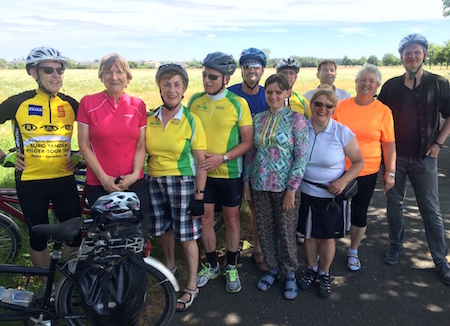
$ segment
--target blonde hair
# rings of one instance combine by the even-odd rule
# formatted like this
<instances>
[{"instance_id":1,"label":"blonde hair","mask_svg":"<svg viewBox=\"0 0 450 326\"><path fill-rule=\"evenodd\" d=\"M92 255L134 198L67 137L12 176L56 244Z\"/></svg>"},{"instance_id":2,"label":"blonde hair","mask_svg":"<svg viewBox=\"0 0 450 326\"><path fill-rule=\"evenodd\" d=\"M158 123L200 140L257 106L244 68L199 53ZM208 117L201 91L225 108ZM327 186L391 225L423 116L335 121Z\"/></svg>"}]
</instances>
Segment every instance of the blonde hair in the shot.
<instances>
[{"instance_id":1,"label":"blonde hair","mask_svg":"<svg viewBox=\"0 0 450 326\"><path fill-rule=\"evenodd\" d=\"M131 70L127 61L120 55L116 53L112 53L103 57L100 63L98 74L99 79L102 80L103 73L108 70L118 61L119 65L123 70L126 74L128 83L132 80L132 75Z\"/></svg>"},{"instance_id":2,"label":"blonde hair","mask_svg":"<svg viewBox=\"0 0 450 326\"><path fill-rule=\"evenodd\" d=\"M335 92L331 87L327 85L323 85L315 91L311 98L310 103L314 102L318 97L322 96L326 96L333 104L336 107L338 100L337 96Z\"/></svg>"}]
</instances>

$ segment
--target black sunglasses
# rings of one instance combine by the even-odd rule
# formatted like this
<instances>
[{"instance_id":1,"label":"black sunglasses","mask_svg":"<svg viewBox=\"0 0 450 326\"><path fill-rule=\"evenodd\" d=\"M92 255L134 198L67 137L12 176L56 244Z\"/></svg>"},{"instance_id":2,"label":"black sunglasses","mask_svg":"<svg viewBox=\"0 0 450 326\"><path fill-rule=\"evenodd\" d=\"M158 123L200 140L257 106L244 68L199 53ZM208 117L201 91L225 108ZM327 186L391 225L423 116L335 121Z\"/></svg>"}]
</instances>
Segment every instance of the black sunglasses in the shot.
<instances>
[{"instance_id":1,"label":"black sunglasses","mask_svg":"<svg viewBox=\"0 0 450 326\"><path fill-rule=\"evenodd\" d=\"M212 74L206 74L204 71L202 75L204 80L207 76L209 80L213 81L217 80L220 76Z\"/></svg>"},{"instance_id":2,"label":"black sunglasses","mask_svg":"<svg viewBox=\"0 0 450 326\"><path fill-rule=\"evenodd\" d=\"M324 106L328 109L333 109L334 107L334 105L333 104L323 103L319 101L312 101L313 105L319 108L323 107Z\"/></svg>"},{"instance_id":3,"label":"black sunglasses","mask_svg":"<svg viewBox=\"0 0 450 326\"><path fill-rule=\"evenodd\" d=\"M42 70L43 70L45 74L50 75L56 70L56 72L59 74L57 75L62 75L64 73L65 69L63 68L44 67L37 67Z\"/></svg>"}]
</instances>

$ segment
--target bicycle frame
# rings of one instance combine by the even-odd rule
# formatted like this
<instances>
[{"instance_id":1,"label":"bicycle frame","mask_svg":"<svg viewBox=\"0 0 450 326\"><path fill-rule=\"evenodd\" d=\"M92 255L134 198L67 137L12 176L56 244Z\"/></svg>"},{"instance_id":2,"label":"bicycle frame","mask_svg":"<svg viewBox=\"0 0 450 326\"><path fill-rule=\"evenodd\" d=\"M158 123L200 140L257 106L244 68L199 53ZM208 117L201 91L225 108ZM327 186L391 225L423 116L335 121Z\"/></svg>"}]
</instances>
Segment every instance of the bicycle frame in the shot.
<instances>
[{"instance_id":1,"label":"bicycle frame","mask_svg":"<svg viewBox=\"0 0 450 326\"><path fill-rule=\"evenodd\" d=\"M54 314L52 305L50 301L52 289L55 279L57 270L62 275L72 280L72 277L68 271L64 268L65 264L59 261L62 256L62 242L54 242L54 249L51 255L51 263L49 268L30 267L4 264L0 264L0 274L32 276L45 276L48 278L42 302L39 307L33 306L28 306L28 307L11 304L0 301L0 308L14 311L9 313L3 312L0 316L0 321L12 321L25 320L30 313L37 312L46 313L58 319L63 318L69 318L74 316L58 316ZM74 317L80 317L79 315Z\"/></svg>"}]
</instances>

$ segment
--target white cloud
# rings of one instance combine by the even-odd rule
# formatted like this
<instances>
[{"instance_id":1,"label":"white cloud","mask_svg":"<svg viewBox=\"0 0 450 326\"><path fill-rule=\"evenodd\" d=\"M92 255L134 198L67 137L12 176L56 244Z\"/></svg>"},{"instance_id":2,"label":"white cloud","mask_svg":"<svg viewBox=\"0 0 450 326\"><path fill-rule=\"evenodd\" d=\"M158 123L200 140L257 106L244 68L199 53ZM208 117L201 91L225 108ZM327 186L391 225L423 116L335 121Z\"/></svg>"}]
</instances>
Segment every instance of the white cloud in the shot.
<instances>
[{"instance_id":1,"label":"white cloud","mask_svg":"<svg viewBox=\"0 0 450 326\"><path fill-rule=\"evenodd\" d=\"M333 36L344 37L348 35L373 35L372 30L357 25L376 22L409 21L418 21L417 28L422 25L418 22L443 21L441 0L279 0L229 0L225 2L214 2L210 0L95 0L60 1L55 5L55 0L3 0L0 21L1 40L7 44L2 47L2 56L22 57L32 47L47 44L55 44L63 51L67 50L73 53L80 49L90 48L89 56L95 58L108 51L125 49L132 53L127 47L130 47L170 51L173 55L173 46L182 46L185 53L189 51L188 47L194 47L201 52L203 41L216 43L207 43L208 47L213 46L244 48L249 36L255 44L261 43L263 47L270 48L277 38L285 37L306 39L308 35L304 35L303 30L311 30L311 26L331 26L340 25L330 30ZM409 24L403 34L412 32Z\"/></svg>"}]
</instances>

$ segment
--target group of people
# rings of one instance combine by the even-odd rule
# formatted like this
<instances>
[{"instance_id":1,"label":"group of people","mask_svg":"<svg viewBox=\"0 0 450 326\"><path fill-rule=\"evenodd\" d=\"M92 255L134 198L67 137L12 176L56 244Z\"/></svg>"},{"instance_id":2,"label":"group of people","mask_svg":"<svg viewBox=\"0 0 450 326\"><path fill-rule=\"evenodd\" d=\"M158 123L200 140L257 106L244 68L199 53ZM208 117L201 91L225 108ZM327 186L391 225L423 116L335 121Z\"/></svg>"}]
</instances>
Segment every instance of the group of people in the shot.
<instances>
[{"instance_id":1,"label":"group of people","mask_svg":"<svg viewBox=\"0 0 450 326\"><path fill-rule=\"evenodd\" d=\"M189 76L181 65L174 63L162 64L155 74L163 105L148 111L143 101L124 92L132 77L132 72L126 60L118 54L110 54L101 59L98 76L105 87L104 91L83 97L80 102L59 92L66 61L58 50L44 47L33 49L27 58L26 70L38 83L37 89L12 96L0 105L0 124L11 119L17 151L15 160L0 150L0 164L15 164L17 193L29 228L36 224L48 223L48 203L52 201L57 218L62 221L81 214L70 149L74 121L78 121L78 141L81 153L87 163L86 196L90 205L103 194L130 189L139 196L148 234L159 237L166 267L178 275L174 252L175 240L180 242L186 262L188 276L186 286L177 302L177 311L189 310L203 285L222 274L216 252L216 236L213 224L214 213L218 208L222 211L226 227L226 292L237 293L242 287L236 265L240 239L240 207L243 199L250 207L253 238L253 259L264 275L257 283L258 290L268 291L280 276L284 277L284 297L289 300L297 298L298 289L307 290L318 281L318 294L326 299L331 293L330 268L335 255L335 240L350 230L351 243L348 249L347 269L358 272L362 265L357 251L367 229L367 212L381 166L383 175L380 181L386 194L390 247L383 258L387 264L395 265L402 255L404 238L403 209L406 175L410 179L424 223L429 247L442 283L450 285L450 268L446 258L448 252L438 194L437 157L450 131L450 83L444 78L425 71L422 67L427 55L428 42L421 34L410 34L400 41L399 52L406 74L385 82L378 97L376 93L381 84L381 74L376 66L365 63L355 78L356 97L334 86L337 65L331 59L319 63L317 75L321 85L301 96L292 90L301 68L294 58L281 59L276 65L276 73L267 78L263 87L259 83L267 64L265 53L257 48L244 49L239 59L243 82L226 88L237 67L233 56L220 52L209 53L203 61L203 91L193 95L186 106L181 103L189 83ZM46 239L30 233L30 257L35 266L48 267L49 258ZM304 236L304 248L308 268L298 280L297 234ZM338 196L354 178L358 181L358 192L349 202ZM206 260L198 271L199 255L198 238L206 254ZM82 238L78 238L66 247L69 253L75 251ZM145 178L143 167L148 154L148 172Z\"/></svg>"}]
</instances>

